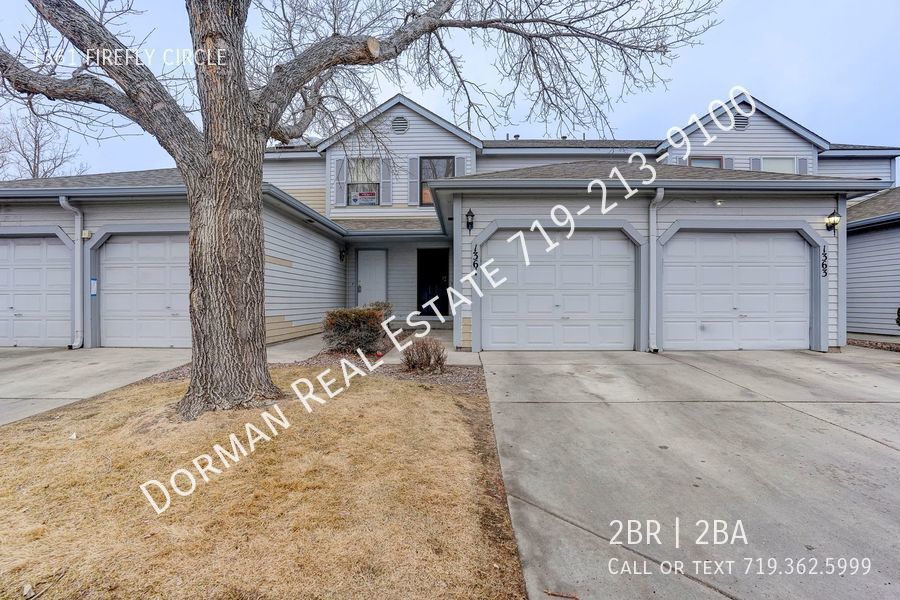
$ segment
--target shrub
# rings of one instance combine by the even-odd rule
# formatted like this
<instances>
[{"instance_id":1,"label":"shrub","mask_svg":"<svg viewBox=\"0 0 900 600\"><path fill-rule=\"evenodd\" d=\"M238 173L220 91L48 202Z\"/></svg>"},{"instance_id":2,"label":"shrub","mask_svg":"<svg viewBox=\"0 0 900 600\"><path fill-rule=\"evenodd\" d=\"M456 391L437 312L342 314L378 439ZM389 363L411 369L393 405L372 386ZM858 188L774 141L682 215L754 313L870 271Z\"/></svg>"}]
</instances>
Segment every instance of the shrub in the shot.
<instances>
[{"instance_id":1,"label":"shrub","mask_svg":"<svg viewBox=\"0 0 900 600\"><path fill-rule=\"evenodd\" d=\"M393 308L391 303L387 301L377 301L367 305L367 308L372 308L381 311L382 315L382 321L386 319L392 315Z\"/></svg>"},{"instance_id":2,"label":"shrub","mask_svg":"<svg viewBox=\"0 0 900 600\"><path fill-rule=\"evenodd\" d=\"M357 347L367 354L384 348L387 337L380 323L384 320L383 312L380 308L368 307L359 308L343 308L330 311L325 314L323 338L326 350L346 352L355 352Z\"/></svg>"},{"instance_id":3,"label":"shrub","mask_svg":"<svg viewBox=\"0 0 900 600\"><path fill-rule=\"evenodd\" d=\"M427 337L415 340L403 353L403 361L408 370L415 371L437 373L443 373L447 357L446 352L442 344L437 339Z\"/></svg>"}]
</instances>

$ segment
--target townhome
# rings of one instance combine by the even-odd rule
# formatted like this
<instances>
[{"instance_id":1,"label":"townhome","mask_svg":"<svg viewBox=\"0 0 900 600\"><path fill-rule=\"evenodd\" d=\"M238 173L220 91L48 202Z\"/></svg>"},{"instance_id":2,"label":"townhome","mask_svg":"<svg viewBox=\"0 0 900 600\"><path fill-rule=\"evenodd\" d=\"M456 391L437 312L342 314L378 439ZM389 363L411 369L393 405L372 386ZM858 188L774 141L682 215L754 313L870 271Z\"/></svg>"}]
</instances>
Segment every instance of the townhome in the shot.
<instances>
[{"instance_id":1,"label":"townhome","mask_svg":"<svg viewBox=\"0 0 900 600\"><path fill-rule=\"evenodd\" d=\"M403 96L396 96L367 115L359 125L315 143L278 146L267 152L264 167L267 339L275 342L318 333L325 310L388 299L401 319L416 309L438 327L452 327L455 346L462 349L596 349L645 350L806 348L822 351L846 344L846 221L848 206L894 184L897 148L832 143L756 98L738 96L733 126L726 131L712 127L721 114L708 115L671 140L508 139L482 140ZM5 182L0 185L0 346L188 346L187 208L183 183L175 169ZM451 311L444 290L452 285L472 301ZM506 281L493 289L478 268L488 261ZM459 279L475 269L477 274L462 284Z\"/></svg>"}]
</instances>

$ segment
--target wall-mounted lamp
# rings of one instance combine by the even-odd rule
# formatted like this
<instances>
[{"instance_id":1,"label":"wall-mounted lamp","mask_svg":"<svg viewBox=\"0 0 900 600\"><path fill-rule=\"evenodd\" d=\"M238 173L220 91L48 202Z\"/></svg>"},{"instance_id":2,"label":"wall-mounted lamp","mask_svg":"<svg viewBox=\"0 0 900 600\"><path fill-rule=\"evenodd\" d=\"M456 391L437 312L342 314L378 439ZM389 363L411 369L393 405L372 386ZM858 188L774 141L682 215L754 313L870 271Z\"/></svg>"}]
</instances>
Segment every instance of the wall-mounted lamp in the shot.
<instances>
[{"instance_id":1,"label":"wall-mounted lamp","mask_svg":"<svg viewBox=\"0 0 900 600\"><path fill-rule=\"evenodd\" d=\"M721 199L717 199L713 202L716 207L720 207L724 205L725 203L725 201Z\"/></svg>"},{"instance_id":2,"label":"wall-mounted lamp","mask_svg":"<svg viewBox=\"0 0 900 600\"><path fill-rule=\"evenodd\" d=\"M470 207L465 216L466 218L466 225L468 232L471 232L474 226L474 216L475 216L473 212Z\"/></svg>"},{"instance_id":3,"label":"wall-mounted lamp","mask_svg":"<svg viewBox=\"0 0 900 600\"><path fill-rule=\"evenodd\" d=\"M345 261L346 255L346 249L341 248L339 251L339 259L342 264Z\"/></svg>"},{"instance_id":4,"label":"wall-mounted lamp","mask_svg":"<svg viewBox=\"0 0 900 600\"><path fill-rule=\"evenodd\" d=\"M835 210L829 215L825 218L826 227L828 231L833 231L839 224L841 220L840 214Z\"/></svg>"}]
</instances>

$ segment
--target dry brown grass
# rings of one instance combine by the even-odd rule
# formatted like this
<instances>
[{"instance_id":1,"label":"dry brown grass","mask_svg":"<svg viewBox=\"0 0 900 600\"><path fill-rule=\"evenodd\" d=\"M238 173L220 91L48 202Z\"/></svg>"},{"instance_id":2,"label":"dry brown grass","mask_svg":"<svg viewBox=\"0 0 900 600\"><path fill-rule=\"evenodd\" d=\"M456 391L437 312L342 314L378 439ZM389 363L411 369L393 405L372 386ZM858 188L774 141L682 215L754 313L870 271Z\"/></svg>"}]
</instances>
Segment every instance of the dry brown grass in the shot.
<instances>
[{"instance_id":1,"label":"dry brown grass","mask_svg":"<svg viewBox=\"0 0 900 600\"><path fill-rule=\"evenodd\" d=\"M257 410L210 413L189 424L178 421L173 406L186 387L185 381L137 384L0 429L0 597L21 598L22 585L29 582L38 591L58 579L41 598L208 598L254 600L285 598L522 598L521 575L497 466L486 398L452 387L374 376L354 379L353 387L310 415L294 399L279 402L292 426L270 441L261 443L254 453L185 498L175 496L168 511L157 517L137 487L148 479L166 480L172 471L243 430L244 423L262 424ZM275 380L284 389L298 376L313 377L318 367L275 368Z\"/></svg>"}]
</instances>

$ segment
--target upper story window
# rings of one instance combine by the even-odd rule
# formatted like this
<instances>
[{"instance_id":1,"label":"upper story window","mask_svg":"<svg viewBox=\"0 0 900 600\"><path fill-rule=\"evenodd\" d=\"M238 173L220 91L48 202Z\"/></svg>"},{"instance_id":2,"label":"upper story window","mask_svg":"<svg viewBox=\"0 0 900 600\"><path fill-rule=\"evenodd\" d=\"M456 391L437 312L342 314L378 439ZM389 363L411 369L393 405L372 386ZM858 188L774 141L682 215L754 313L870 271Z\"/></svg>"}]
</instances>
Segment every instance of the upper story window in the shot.
<instances>
[{"instance_id":1,"label":"upper story window","mask_svg":"<svg viewBox=\"0 0 900 600\"><path fill-rule=\"evenodd\" d=\"M763 157L761 160L761 171L790 174L796 174L797 171L794 157Z\"/></svg>"},{"instance_id":2,"label":"upper story window","mask_svg":"<svg viewBox=\"0 0 900 600\"><path fill-rule=\"evenodd\" d=\"M380 160L376 158L354 158L348 160L347 183L347 203L351 206L373 206L379 204L380 179Z\"/></svg>"},{"instance_id":3,"label":"upper story window","mask_svg":"<svg viewBox=\"0 0 900 600\"><path fill-rule=\"evenodd\" d=\"M718 168L723 168L723 161L722 157L709 157L693 156L689 158L689 165L695 167Z\"/></svg>"},{"instance_id":4,"label":"upper story window","mask_svg":"<svg viewBox=\"0 0 900 600\"><path fill-rule=\"evenodd\" d=\"M429 206L433 205L433 199L429 188L424 184L429 180L452 177L455 177L455 161L454 157L420 157L420 196L421 200L420 204L424 206Z\"/></svg>"}]
</instances>

